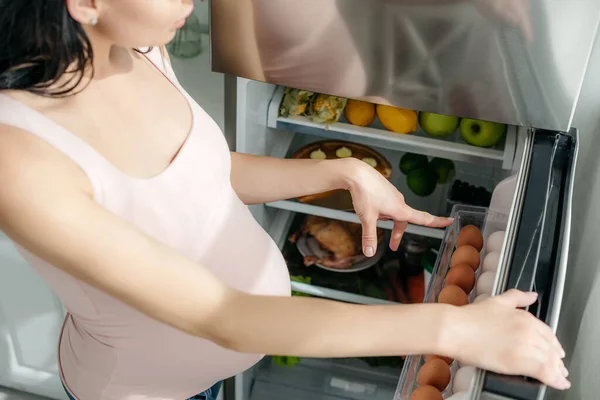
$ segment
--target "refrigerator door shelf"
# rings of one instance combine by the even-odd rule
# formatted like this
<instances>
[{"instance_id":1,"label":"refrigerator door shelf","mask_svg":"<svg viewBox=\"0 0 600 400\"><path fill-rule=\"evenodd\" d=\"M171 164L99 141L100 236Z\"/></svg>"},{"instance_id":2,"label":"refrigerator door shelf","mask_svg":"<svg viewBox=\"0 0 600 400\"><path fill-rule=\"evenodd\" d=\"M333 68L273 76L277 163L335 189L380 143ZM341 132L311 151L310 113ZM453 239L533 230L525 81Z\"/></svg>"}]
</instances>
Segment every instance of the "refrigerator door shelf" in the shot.
<instances>
[{"instance_id":1,"label":"refrigerator door shelf","mask_svg":"<svg viewBox=\"0 0 600 400\"><path fill-rule=\"evenodd\" d=\"M571 218L571 208L574 171L578 148L577 133L574 128L570 133L555 132L539 130L534 131L533 142L526 181L517 183L517 195L522 192L522 205L515 228L512 232L513 244L505 243L505 253L500 267L506 271L505 276L493 291L496 295L512 288L526 291L537 291L540 299L528 310L546 323L555 331L558 325L567 265ZM544 398L546 387L539 382L525 377L509 377L479 370L470 393L470 399L493 399L540 400Z\"/></svg>"},{"instance_id":2,"label":"refrigerator door shelf","mask_svg":"<svg viewBox=\"0 0 600 400\"><path fill-rule=\"evenodd\" d=\"M518 139L516 126L509 126L505 135L495 147L486 148L470 145L462 140L458 131L445 138L435 138L427 135L421 130L408 134L398 134L385 129L377 120L369 126L363 127L350 124L342 117L339 122L327 125L314 122L307 116L292 116L286 117L280 116L280 105L284 95L284 86L279 86L275 92L269 106L267 120L268 127L282 130L291 131L334 140L345 140L360 144L398 151L422 154L432 157L438 157L475 164L512 169Z\"/></svg>"}]
</instances>

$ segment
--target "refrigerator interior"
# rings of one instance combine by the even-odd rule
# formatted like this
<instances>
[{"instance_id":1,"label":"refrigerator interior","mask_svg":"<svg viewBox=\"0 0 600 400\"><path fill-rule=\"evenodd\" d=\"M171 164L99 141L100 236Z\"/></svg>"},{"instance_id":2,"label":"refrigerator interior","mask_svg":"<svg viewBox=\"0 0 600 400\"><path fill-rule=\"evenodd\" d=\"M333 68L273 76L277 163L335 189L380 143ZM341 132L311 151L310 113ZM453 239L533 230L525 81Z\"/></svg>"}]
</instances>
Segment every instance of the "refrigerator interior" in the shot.
<instances>
[{"instance_id":1,"label":"refrigerator interior","mask_svg":"<svg viewBox=\"0 0 600 400\"><path fill-rule=\"evenodd\" d=\"M449 139L430 138L422 132L406 135L389 132L376 122L368 127L360 127L348 124L343 119L327 127L312 122L305 117L279 117L279 107L283 94L283 88L266 83L237 78L236 151L247 153L280 157L288 157L303 146L320 140L341 140L368 146L378 152L388 160L392 168L391 182L404 194L407 205L435 214L448 216L454 203L447 200L454 180L444 184L438 184L434 192L426 197L417 196L407 186L406 177L399 169L400 158L408 152L452 160L456 169L455 180L463 181L494 194L493 205L500 213L508 214L514 204L515 178L521 167L526 150L528 134L527 129L509 126L504 138L494 148L482 148L465 144L457 133ZM269 357L257 366L235 378L235 400L303 399L392 399L402 371L402 361L392 367L371 366L363 360L325 360L303 359L293 366L279 365ZM398 257L388 250L379 264L364 271L345 274L302 265L301 256L288 238L298 227L306 214L358 223L358 218L352 212L307 204L292 199L251 207L253 214L281 248L288 262L294 293L360 304L392 304L399 301L389 293L395 289L386 286L386 262ZM419 239L435 254L439 251L446 230L408 225L406 237ZM392 228L389 222L380 221L378 225L387 232ZM382 358L383 363L394 364L394 360Z\"/></svg>"}]
</instances>

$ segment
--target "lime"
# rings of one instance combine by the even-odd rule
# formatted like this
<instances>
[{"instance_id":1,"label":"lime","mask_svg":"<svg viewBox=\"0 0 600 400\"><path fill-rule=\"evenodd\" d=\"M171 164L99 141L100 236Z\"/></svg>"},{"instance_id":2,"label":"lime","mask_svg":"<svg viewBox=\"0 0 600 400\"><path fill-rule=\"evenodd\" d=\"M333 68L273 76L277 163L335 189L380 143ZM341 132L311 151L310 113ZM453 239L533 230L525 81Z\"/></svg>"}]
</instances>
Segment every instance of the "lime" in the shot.
<instances>
[{"instance_id":1,"label":"lime","mask_svg":"<svg viewBox=\"0 0 600 400\"><path fill-rule=\"evenodd\" d=\"M434 191L437 183L438 177L435 171L428 166L422 168L414 169L407 174L407 185L411 191L415 194L419 196L424 197L431 195Z\"/></svg>"},{"instance_id":2,"label":"lime","mask_svg":"<svg viewBox=\"0 0 600 400\"><path fill-rule=\"evenodd\" d=\"M428 165L428 159L425 155L412 153L405 153L402 157L399 165L400 169L403 174L407 174L414 169L423 168Z\"/></svg>"},{"instance_id":3,"label":"lime","mask_svg":"<svg viewBox=\"0 0 600 400\"><path fill-rule=\"evenodd\" d=\"M450 160L441 158L433 158L429 164L431 169L436 172L438 178L437 181L438 184L445 184L454 178L455 174L455 167L454 163Z\"/></svg>"}]
</instances>

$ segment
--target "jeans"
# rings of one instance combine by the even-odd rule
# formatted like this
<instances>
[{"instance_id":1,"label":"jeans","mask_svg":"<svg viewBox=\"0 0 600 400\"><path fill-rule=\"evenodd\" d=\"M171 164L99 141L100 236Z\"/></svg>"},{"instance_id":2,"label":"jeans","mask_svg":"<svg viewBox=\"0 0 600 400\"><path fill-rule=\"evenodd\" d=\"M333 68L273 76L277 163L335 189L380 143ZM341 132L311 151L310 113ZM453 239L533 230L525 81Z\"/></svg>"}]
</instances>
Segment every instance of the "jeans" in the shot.
<instances>
[{"instance_id":1,"label":"jeans","mask_svg":"<svg viewBox=\"0 0 600 400\"><path fill-rule=\"evenodd\" d=\"M222 382L219 382L213 386L206 391L195 396L187 400L216 400L222 385ZM72 396L67 390L68 389L64 388L70 400L75 400Z\"/></svg>"}]
</instances>

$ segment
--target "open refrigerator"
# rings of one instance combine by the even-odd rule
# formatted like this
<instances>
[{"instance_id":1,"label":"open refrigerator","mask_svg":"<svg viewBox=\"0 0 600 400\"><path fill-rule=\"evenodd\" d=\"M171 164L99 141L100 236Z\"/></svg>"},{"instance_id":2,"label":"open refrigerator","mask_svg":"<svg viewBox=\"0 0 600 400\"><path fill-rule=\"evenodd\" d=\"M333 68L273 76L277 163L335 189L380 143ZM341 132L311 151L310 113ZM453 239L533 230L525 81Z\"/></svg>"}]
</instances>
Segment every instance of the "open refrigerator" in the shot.
<instances>
[{"instance_id":1,"label":"open refrigerator","mask_svg":"<svg viewBox=\"0 0 600 400\"><path fill-rule=\"evenodd\" d=\"M238 43L212 42L213 70L238 76L226 76L226 131L234 135L238 152L289 159L315 143L331 142L365 147L377 153L391 167L390 181L402 192L409 206L435 214L456 218L447 230L408 225L400 249L395 253L388 250L372 268L345 274L302 265L299 247L289 239L308 216L359 223L357 215L347 208L290 199L251 207L253 214L282 250L290 270L293 293L358 304L392 304L405 302L392 286L408 263L418 243L423 277L428 281L423 301L436 302L442 290L459 231L466 225L476 225L483 233L484 245L478 259L485 263L489 236L504 231L492 277L487 276L487 294L496 295L512 288L540 293L539 300L527 310L550 325L555 332L559 326L570 243L574 180L580 133L570 125L600 19L600 5L593 2L571 3L532 1L534 31L544 37L528 47L510 28L493 26L483 17L470 25L474 15L465 6L404 6L402 1L356 0L308 0L302 7L316 6L329 20L327 27L343 20L346 28L355 33L352 50L361 56L371 84L362 97L353 94L354 87L338 87L323 77L301 87L294 76L270 75L256 76L234 63L232 53L238 52L249 59L247 49L242 50ZM299 359L284 355L267 358L226 385L226 400L321 400L364 399L411 400L425 356L399 358L343 359ZM352 125L343 115L336 122L324 124L304 115L291 116L280 113L286 87L381 103L379 95L384 92L385 103L409 109L505 123L507 127L501 140L491 147L479 147L465 142L457 130L446 138L427 135L421 127L407 135L388 131L378 118L366 126ZM509 377L474 369L452 360L450 382L441 389L444 399L503 399L542 400L549 390L538 382L524 377ZM400 165L408 153L452 162L454 176L425 195L415 192ZM270 7L273 26L300 24L302 17L291 0L274 0L261 6ZM575 41L558 43L554 32L549 33L548 27L566 18L587 18ZM468 84L470 74L479 76L477 92L489 90L493 107L476 105L482 98L467 90L457 109L454 96L444 97L454 89ZM231 29L233 12L214 0L210 9L213 37ZM399 32L413 45L402 48L401 57L391 57L405 44L387 40ZM333 4L344 11L332 17L321 4ZM469 295L469 302L475 301L482 272L478 270L476 286ZM429 34L443 24L448 28L437 40ZM393 226L389 221L379 221L378 226L388 233ZM487 58L480 62L469 57L480 50ZM444 46L463 56L451 58ZM456 376L460 376L460 390L454 388ZM273 52L270 42L261 46ZM463 188L467 195L455 196ZM332 41L343 47L343 40ZM569 60L558 57L569 53ZM315 58L323 55L315 50Z\"/></svg>"},{"instance_id":2,"label":"open refrigerator","mask_svg":"<svg viewBox=\"0 0 600 400\"><path fill-rule=\"evenodd\" d=\"M388 159L393 167L391 181L405 194L408 205L440 215L452 216L456 220L447 230L408 225L408 237L425 238L436 255L425 301L434 301L441 290L456 237L466 220L480 228L486 239L492 232L505 231L499 267L494 280L494 293L501 293L508 287L539 291L541 296L534 313L556 327L561 304L569 241L571 196L577 148L577 130L565 134L509 125L504 139L494 148L479 148L463 142L458 135L445 139L435 139L418 132L408 135L398 135L377 127L358 127L342 121L326 126L312 122L307 116L283 117L279 113L282 96L282 86L236 77L237 103L236 151L285 158L308 144L326 139L362 144L374 148ZM235 400L316 399L330 400L353 399L408 400L422 359L418 356L392 360L332 359L301 359L288 363L285 357L267 357L260 364L235 378ZM386 280L371 270L385 269L385 263L357 273L345 274L296 265L297 251L288 239L304 215L314 215L350 222L360 222L353 212L304 203L291 199L251 207L253 214L281 248L288 261L292 278L292 288L295 293L359 304L394 304L385 294ZM456 166L456 179L489 189L492 197L487 207L456 203L448 200L451 183L439 186L427 197L415 196L406 185L406 178L399 170L400 159L407 151L452 160ZM537 398L541 386L522 380L481 373L472 377L472 389L476 391L490 390L514 398ZM390 222L380 221L379 227L391 230ZM373 289L361 290L361 279ZM454 374L459 367L456 362L452 367ZM450 385L446 398L452 394ZM485 258L485 247L480 258Z\"/></svg>"}]
</instances>

